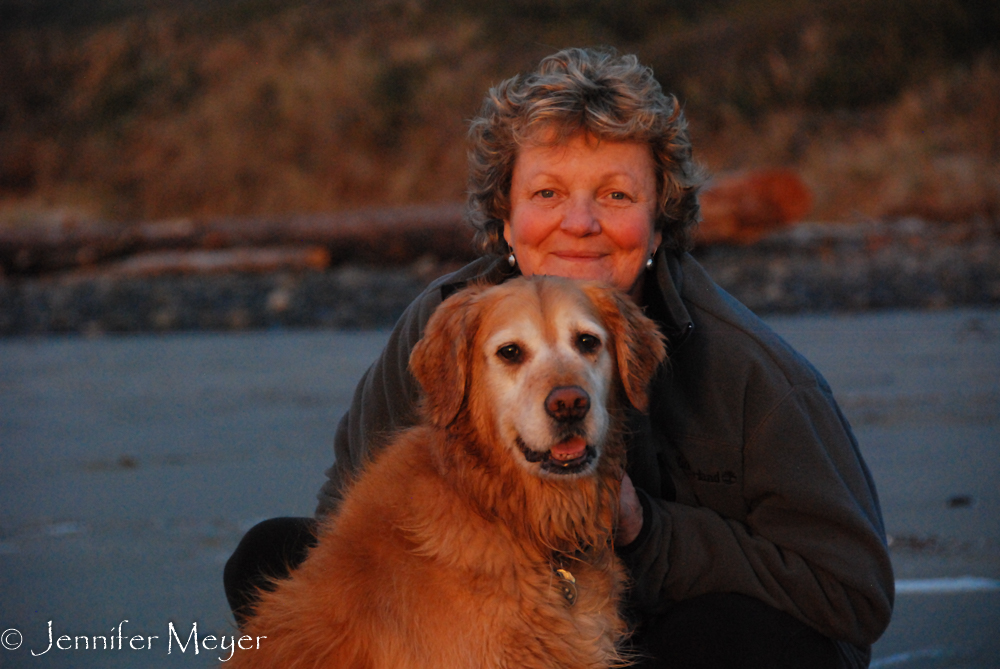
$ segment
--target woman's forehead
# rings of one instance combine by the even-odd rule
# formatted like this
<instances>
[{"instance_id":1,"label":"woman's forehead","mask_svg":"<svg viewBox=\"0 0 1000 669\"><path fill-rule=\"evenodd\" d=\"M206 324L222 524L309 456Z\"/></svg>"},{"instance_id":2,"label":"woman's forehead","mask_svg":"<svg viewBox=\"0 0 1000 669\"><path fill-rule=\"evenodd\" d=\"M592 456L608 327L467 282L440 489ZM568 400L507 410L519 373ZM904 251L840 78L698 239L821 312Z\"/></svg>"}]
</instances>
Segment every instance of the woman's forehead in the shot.
<instances>
[{"instance_id":1,"label":"woman's forehead","mask_svg":"<svg viewBox=\"0 0 1000 669\"><path fill-rule=\"evenodd\" d=\"M591 135L580 133L560 142L536 142L523 145L519 151L514 164L515 180L521 180L539 175L557 175L563 171L585 169L589 175L622 176L642 180L655 178L655 166L651 149L648 145L636 142L622 142L599 139Z\"/></svg>"},{"instance_id":2,"label":"woman's forehead","mask_svg":"<svg viewBox=\"0 0 1000 669\"><path fill-rule=\"evenodd\" d=\"M612 143L633 144L649 146L649 143L642 138L613 137L601 134L575 124L564 124L549 122L529 129L518 141L519 150L528 147L555 147L564 146L573 142L581 142L589 146L597 147L605 143Z\"/></svg>"}]
</instances>

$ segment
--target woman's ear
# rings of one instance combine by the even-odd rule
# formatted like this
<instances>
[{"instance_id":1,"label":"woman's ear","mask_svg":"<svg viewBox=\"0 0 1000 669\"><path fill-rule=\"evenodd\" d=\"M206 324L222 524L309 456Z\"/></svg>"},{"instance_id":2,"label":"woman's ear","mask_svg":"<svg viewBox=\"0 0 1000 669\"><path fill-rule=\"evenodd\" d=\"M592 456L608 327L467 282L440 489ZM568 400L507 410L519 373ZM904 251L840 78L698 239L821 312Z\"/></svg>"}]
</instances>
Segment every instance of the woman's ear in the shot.
<instances>
[{"instance_id":1,"label":"woman's ear","mask_svg":"<svg viewBox=\"0 0 1000 669\"><path fill-rule=\"evenodd\" d=\"M665 339L653 320L644 315L638 306L617 289L598 284L583 284L584 290L596 308L601 319L614 338L614 350L620 379L629 402L637 409L643 412L647 411L649 401L648 394L649 386L657 369L666 357Z\"/></svg>"},{"instance_id":2,"label":"woman's ear","mask_svg":"<svg viewBox=\"0 0 1000 669\"><path fill-rule=\"evenodd\" d=\"M460 410L467 392L470 348L474 339L478 318L475 299L482 290L477 288L467 288L452 295L437 308L427 323L421 340L414 346L409 359L409 369L424 391L423 409L430 422L439 427L446 427L452 423Z\"/></svg>"}]
</instances>

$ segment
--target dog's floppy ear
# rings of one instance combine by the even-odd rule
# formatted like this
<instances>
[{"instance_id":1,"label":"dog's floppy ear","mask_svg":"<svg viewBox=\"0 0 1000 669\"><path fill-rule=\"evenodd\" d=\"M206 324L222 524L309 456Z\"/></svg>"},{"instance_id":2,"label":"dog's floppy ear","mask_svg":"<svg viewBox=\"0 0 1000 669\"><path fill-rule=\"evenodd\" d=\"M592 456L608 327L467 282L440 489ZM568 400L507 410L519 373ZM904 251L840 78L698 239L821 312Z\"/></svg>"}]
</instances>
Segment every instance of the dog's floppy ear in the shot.
<instances>
[{"instance_id":1,"label":"dog's floppy ear","mask_svg":"<svg viewBox=\"0 0 1000 669\"><path fill-rule=\"evenodd\" d=\"M665 339L653 320L644 315L638 306L617 289L596 284L584 284L584 290L596 308L601 319L614 338L615 354L620 377L629 401L636 408L644 412L648 409L648 393L649 385L659 365L666 357Z\"/></svg>"},{"instance_id":2,"label":"dog's floppy ear","mask_svg":"<svg viewBox=\"0 0 1000 669\"><path fill-rule=\"evenodd\" d=\"M474 287L465 289L450 296L434 311L425 327L421 340L414 347L409 358L409 369L424 391L424 410L431 423L440 427L447 427L456 417L467 393L469 354L479 316L473 301L482 290Z\"/></svg>"}]
</instances>

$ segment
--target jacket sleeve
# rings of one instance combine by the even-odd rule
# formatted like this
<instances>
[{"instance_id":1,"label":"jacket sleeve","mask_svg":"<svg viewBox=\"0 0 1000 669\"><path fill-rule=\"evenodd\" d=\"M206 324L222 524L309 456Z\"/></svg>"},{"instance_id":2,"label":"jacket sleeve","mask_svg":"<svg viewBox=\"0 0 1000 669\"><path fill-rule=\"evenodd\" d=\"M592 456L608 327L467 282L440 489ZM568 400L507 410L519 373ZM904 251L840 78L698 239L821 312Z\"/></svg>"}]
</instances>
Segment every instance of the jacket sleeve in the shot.
<instances>
[{"instance_id":1,"label":"jacket sleeve","mask_svg":"<svg viewBox=\"0 0 1000 669\"><path fill-rule=\"evenodd\" d=\"M680 600L711 592L733 592L749 595L791 614L830 637L861 646L872 644L888 626L895 592L876 490L850 429L828 391L817 383L791 387L766 414L743 447L743 494L747 511L745 521L728 518L709 508L651 498L640 490L646 515L643 532L623 556L634 578L633 603L642 612L653 613L665 602Z\"/></svg>"},{"instance_id":2,"label":"jacket sleeve","mask_svg":"<svg viewBox=\"0 0 1000 669\"><path fill-rule=\"evenodd\" d=\"M357 386L349 409L341 419L334 438L334 463L326 472L327 479L318 493L317 517L325 516L335 510L352 478L369 458L396 432L412 425L416 417L416 407L419 396L419 386L408 370L409 356L431 314L441 301L441 290L433 286L418 297L404 312L394 328L382 353L362 377Z\"/></svg>"}]
</instances>

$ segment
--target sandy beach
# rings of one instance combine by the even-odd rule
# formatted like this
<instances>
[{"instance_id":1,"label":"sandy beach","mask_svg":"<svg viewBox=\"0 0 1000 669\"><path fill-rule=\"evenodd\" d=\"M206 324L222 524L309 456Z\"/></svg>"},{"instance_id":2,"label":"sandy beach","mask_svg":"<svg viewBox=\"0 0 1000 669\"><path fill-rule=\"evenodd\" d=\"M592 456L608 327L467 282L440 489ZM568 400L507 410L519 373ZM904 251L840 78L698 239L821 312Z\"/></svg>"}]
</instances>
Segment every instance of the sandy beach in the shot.
<instances>
[{"instance_id":1,"label":"sandy beach","mask_svg":"<svg viewBox=\"0 0 1000 669\"><path fill-rule=\"evenodd\" d=\"M311 515L324 470L332 462L331 438L359 377L386 341L387 331L299 331L283 329L263 332L0 339L0 622L2 667L203 667L225 660L238 636L222 590L222 566L244 531L258 521L276 515ZM1000 309L953 309L770 317L767 321L823 371L852 423L879 489L897 577L897 607L892 626L875 647L874 667L1000 668L1000 389Z\"/></svg>"}]
</instances>

